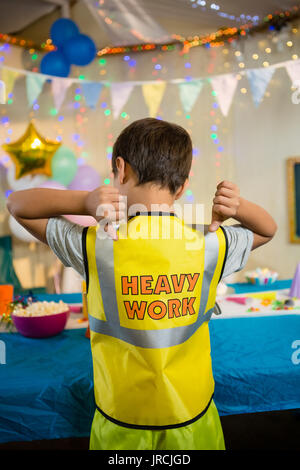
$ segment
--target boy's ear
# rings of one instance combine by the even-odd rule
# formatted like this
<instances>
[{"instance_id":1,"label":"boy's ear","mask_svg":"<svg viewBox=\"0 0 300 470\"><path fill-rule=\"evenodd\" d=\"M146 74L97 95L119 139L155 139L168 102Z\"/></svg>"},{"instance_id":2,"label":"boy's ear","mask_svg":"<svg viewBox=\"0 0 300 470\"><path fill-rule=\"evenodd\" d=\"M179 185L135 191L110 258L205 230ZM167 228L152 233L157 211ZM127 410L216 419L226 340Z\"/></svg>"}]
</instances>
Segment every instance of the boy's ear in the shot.
<instances>
[{"instance_id":1,"label":"boy's ear","mask_svg":"<svg viewBox=\"0 0 300 470\"><path fill-rule=\"evenodd\" d=\"M178 189L175 195L175 200L179 199L182 195L186 189L186 188L188 184L188 179L186 179L186 180L182 186Z\"/></svg>"},{"instance_id":2,"label":"boy's ear","mask_svg":"<svg viewBox=\"0 0 300 470\"><path fill-rule=\"evenodd\" d=\"M125 175L125 163L124 159L120 156L119 155L116 159L116 165L118 173L117 176L118 179L120 184L122 184L124 183Z\"/></svg>"},{"instance_id":3,"label":"boy's ear","mask_svg":"<svg viewBox=\"0 0 300 470\"><path fill-rule=\"evenodd\" d=\"M135 181L137 180L136 175L132 168L130 164L124 160L120 155L116 159L117 174L115 176L118 180L120 185L122 184L126 184L129 180L133 180Z\"/></svg>"}]
</instances>

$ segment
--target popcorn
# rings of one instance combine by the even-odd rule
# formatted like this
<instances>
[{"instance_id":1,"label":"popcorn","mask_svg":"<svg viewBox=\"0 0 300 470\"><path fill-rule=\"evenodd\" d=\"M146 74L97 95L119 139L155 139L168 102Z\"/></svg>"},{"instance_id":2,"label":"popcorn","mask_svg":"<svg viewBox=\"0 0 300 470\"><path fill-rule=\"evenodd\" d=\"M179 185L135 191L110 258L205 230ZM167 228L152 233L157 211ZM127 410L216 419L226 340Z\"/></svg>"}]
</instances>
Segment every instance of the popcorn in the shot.
<instances>
[{"instance_id":1,"label":"popcorn","mask_svg":"<svg viewBox=\"0 0 300 470\"><path fill-rule=\"evenodd\" d=\"M25 307L21 304L16 305L13 311L13 315L20 316L31 317L44 316L62 313L68 311L69 309L68 305L64 303L61 299L58 303L53 301L49 302L44 301L40 302L34 302Z\"/></svg>"}]
</instances>

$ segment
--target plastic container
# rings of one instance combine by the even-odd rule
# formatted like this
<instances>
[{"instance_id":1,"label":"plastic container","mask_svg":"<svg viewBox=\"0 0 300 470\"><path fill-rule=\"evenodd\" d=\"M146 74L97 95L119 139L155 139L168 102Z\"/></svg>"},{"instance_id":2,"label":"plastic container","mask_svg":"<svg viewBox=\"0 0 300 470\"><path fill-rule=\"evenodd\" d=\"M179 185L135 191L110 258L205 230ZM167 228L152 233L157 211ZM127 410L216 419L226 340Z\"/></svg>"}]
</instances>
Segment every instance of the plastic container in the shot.
<instances>
[{"instance_id":1,"label":"plastic container","mask_svg":"<svg viewBox=\"0 0 300 470\"><path fill-rule=\"evenodd\" d=\"M24 336L32 338L45 338L57 335L64 330L66 324L70 314L69 310L59 313L49 315L37 316L29 316L11 315L14 324L18 332Z\"/></svg>"},{"instance_id":2,"label":"plastic container","mask_svg":"<svg viewBox=\"0 0 300 470\"><path fill-rule=\"evenodd\" d=\"M256 271L248 272L245 275L246 280L247 282L255 285L264 286L268 286L272 284L276 281L278 277L278 273L267 269L263 269L257 268Z\"/></svg>"}]
</instances>

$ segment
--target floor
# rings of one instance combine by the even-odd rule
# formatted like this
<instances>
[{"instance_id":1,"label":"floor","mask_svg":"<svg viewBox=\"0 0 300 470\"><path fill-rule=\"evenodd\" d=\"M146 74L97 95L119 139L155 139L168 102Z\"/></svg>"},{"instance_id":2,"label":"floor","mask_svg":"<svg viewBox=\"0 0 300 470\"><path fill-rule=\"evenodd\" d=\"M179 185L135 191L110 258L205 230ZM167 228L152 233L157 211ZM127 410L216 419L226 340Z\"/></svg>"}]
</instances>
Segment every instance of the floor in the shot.
<instances>
[{"instance_id":1,"label":"floor","mask_svg":"<svg viewBox=\"0 0 300 470\"><path fill-rule=\"evenodd\" d=\"M234 451L241 450L262 450L291 451L300 450L300 410L294 411L281 411L265 413L258 413L221 417L222 424L226 445L226 449ZM0 444L0 450L88 450L89 438L79 438L77 439L66 439L47 441L40 441Z\"/></svg>"},{"instance_id":2,"label":"floor","mask_svg":"<svg viewBox=\"0 0 300 470\"><path fill-rule=\"evenodd\" d=\"M295 450L300 450L300 410L294 411L280 411L264 413L256 413L244 415L238 415L221 417L222 426L227 450L274 450L278 451Z\"/></svg>"}]
</instances>

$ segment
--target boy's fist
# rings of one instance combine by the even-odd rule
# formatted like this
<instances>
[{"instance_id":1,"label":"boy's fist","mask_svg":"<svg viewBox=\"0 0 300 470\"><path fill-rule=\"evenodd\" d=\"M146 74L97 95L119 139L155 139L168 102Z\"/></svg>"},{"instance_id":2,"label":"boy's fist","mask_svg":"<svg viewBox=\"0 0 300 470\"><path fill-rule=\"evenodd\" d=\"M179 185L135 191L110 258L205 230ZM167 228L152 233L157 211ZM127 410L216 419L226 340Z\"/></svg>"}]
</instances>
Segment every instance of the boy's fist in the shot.
<instances>
[{"instance_id":1,"label":"boy's fist","mask_svg":"<svg viewBox=\"0 0 300 470\"><path fill-rule=\"evenodd\" d=\"M125 218L126 206L124 199L124 196L119 195L119 190L113 187L104 185L87 194L85 201L86 212L93 217L99 222L101 221L106 222L105 229L114 239L115 237L115 231L112 226L113 221L115 223Z\"/></svg>"},{"instance_id":2,"label":"boy's fist","mask_svg":"<svg viewBox=\"0 0 300 470\"><path fill-rule=\"evenodd\" d=\"M215 198L213 200L212 216L211 223L209 227L209 231L213 232L217 230L222 223L227 219L236 216L240 203L240 195L239 188L233 183L227 181L223 181L217 186L217 190L215 194Z\"/></svg>"}]
</instances>

